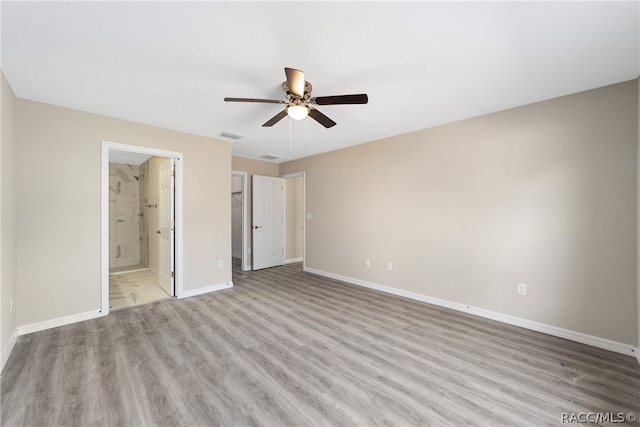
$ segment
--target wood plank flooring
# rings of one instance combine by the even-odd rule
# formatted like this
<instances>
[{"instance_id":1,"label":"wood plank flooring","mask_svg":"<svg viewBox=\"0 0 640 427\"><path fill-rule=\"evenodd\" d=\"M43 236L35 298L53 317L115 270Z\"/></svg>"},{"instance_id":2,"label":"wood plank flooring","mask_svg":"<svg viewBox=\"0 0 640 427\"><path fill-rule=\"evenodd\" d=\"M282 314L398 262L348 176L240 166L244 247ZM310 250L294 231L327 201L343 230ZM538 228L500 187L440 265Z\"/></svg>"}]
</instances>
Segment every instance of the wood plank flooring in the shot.
<instances>
[{"instance_id":1,"label":"wood plank flooring","mask_svg":"<svg viewBox=\"0 0 640 427\"><path fill-rule=\"evenodd\" d=\"M561 425L563 413L599 412L640 414L640 366L634 358L434 306L373 291L302 272L300 263L256 272L234 272L234 288L183 300L170 299L115 312L105 317L20 337L1 377L1 425L6 426L62 425L67 426L262 426L467 425L490 426Z\"/></svg>"}]
</instances>

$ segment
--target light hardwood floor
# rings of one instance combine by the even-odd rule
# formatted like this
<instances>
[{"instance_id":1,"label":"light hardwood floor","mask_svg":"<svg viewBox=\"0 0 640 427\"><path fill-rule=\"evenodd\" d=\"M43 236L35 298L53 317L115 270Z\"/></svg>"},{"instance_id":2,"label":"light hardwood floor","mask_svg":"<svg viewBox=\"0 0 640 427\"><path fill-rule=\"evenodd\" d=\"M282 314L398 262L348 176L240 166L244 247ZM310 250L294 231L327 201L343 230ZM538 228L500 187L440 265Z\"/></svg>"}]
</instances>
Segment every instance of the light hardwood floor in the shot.
<instances>
[{"instance_id":1,"label":"light hardwood floor","mask_svg":"<svg viewBox=\"0 0 640 427\"><path fill-rule=\"evenodd\" d=\"M561 425L563 413L599 412L633 412L640 415L640 366L634 358L430 305L372 291L302 272L299 263L257 272L234 272L234 288L183 300L169 299L117 312L101 318L20 337L1 377L1 425L34 426L47 425L92 426L218 425L235 426L477 425L488 426Z\"/></svg>"}]
</instances>

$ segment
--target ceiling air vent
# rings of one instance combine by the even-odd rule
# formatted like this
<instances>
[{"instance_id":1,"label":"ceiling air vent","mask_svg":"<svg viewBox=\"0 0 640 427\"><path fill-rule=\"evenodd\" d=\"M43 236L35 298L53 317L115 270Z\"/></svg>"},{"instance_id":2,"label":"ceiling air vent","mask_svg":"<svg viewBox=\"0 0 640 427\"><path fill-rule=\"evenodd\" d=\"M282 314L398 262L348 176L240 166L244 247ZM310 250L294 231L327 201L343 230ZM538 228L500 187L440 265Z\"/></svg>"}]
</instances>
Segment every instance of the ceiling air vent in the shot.
<instances>
[{"instance_id":1,"label":"ceiling air vent","mask_svg":"<svg viewBox=\"0 0 640 427\"><path fill-rule=\"evenodd\" d=\"M231 139L236 140L242 139L243 135L236 134L229 132L223 132L219 134L221 135L220 136Z\"/></svg>"},{"instance_id":2,"label":"ceiling air vent","mask_svg":"<svg viewBox=\"0 0 640 427\"><path fill-rule=\"evenodd\" d=\"M275 160L281 158L281 156L273 155L271 154L267 154L260 157L263 159L270 160Z\"/></svg>"}]
</instances>

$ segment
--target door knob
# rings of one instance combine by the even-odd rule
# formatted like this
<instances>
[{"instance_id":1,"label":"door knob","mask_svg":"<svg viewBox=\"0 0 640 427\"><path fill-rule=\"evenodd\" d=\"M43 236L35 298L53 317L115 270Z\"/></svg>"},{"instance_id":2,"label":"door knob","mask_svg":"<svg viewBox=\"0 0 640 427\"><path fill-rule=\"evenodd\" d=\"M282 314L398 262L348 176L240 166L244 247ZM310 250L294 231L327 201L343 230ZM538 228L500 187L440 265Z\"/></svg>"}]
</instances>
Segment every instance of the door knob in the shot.
<instances>
[{"instance_id":1,"label":"door knob","mask_svg":"<svg viewBox=\"0 0 640 427\"><path fill-rule=\"evenodd\" d=\"M161 234L161 230L159 228L156 232L157 234Z\"/></svg>"},{"instance_id":2,"label":"door knob","mask_svg":"<svg viewBox=\"0 0 640 427\"><path fill-rule=\"evenodd\" d=\"M262 228L262 226L255 226L252 228L257 229Z\"/></svg>"}]
</instances>

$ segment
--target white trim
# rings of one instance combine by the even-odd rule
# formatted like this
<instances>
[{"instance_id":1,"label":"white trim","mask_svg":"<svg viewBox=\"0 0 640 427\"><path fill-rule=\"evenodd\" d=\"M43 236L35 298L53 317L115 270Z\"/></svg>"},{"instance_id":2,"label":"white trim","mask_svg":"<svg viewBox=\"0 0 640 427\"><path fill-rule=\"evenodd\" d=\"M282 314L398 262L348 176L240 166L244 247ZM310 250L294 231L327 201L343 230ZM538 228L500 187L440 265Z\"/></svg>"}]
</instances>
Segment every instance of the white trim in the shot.
<instances>
[{"instance_id":1,"label":"white trim","mask_svg":"<svg viewBox=\"0 0 640 427\"><path fill-rule=\"evenodd\" d=\"M175 265L176 277L174 282L176 297L180 297L183 291L183 205L183 153L117 143L102 140L101 172L101 306L100 313L109 314L109 237L108 233L109 227L109 152L112 150L166 157L174 159L176 175L175 180L175 222L177 231L175 239Z\"/></svg>"},{"instance_id":2,"label":"white trim","mask_svg":"<svg viewBox=\"0 0 640 427\"><path fill-rule=\"evenodd\" d=\"M635 351L635 355L638 362L640 365L640 347L636 347L633 351Z\"/></svg>"},{"instance_id":3,"label":"white trim","mask_svg":"<svg viewBox=\"0 0 640 427\"><path fill-rule=\"evenodd\" d=\"M304 271L356 285L415 300L475 315L481 317L524 328L604 349L637 357L640 363L640 354L633 346L599 337L521 318L450 301L391 287L319 270L305 267Z\"/></svg>"},{"instance_id":4,"label":"white trim","mask_svg":"<svg viewBox=\"0 0 640 427\"><path fill-rule=\"evenodd\" d=\"M12 352L17 340L18 336L17 331L14 331L8 341L4 348L2 349L2 353L0 359L0 375L2 371Z\"/></svg>"},{"instance_id":5,"label":"white trim","mask_svg":"<svg viewBox=\"0 0 640 427\"><path fill-rule=\"evenodd\" d=\"M92 311L88 312L73 315L52 319L41 322L34 323L23 326L17 328L17 335L21 336L27 334L53 328L70 324L101 317L107 314L101 311Z\"/></svg>"},{"instance_id":6,"label":"white trim","mask_svg":"<svg viewBox=\"0 0 640 427\"><path fill-rule=\"evenodd\" d=\"M248 209L248 202L247 185L248 173L240 171L232 171L232 175L241 176L242 206L242 253L238 256L232 253L232 257L241 258L241 270L246 271L251 270L251 265L249 264L251 257L248 248L248 237L249 227L248 223L249 215L247 211Z\"/></svg>"},{"instance_id":7,"label":"white trim","mask_svg":"<svg viewBox=\"0 0 640 427\"><path fill-rule=\"evenodd\" d=\"M299 258L286 259L285 261L285 265L286 264L292 263L299 262L303 261L304 258L303 257L299 257Z\"/></svg>"},{"instance_id":8,"label":"white trim","mask_svg":"<svg viewBox=\"0 0 640 427\"><path fill-rule=\"evenodd\" d=\"M190 290L182 291L180 296L178 298L182 299L195 296L217 291L225 289L232 288L233 286L233 282L228 282L220 284L208 286L201 288Z\"/></svg>"}]
</instances>

